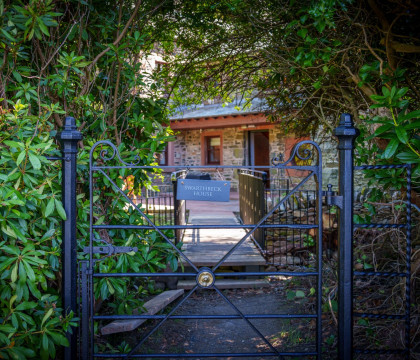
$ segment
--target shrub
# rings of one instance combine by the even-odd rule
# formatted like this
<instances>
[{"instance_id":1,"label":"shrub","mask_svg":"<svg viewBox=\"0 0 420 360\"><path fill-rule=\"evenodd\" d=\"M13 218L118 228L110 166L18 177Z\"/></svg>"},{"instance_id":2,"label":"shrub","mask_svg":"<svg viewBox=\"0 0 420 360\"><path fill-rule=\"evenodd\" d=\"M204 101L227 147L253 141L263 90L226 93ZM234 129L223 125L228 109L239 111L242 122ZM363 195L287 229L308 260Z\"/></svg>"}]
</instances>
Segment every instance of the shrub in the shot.
<instances>
[{"instance_id":1,"label":"shrub","mask_svg":"<svg viewBox=\"0 0 420 360\"><path fill-rule=\"evenodd\" d=\"M0 183L0 290L1 312L0 337L0 357L5 359L14 358L38 357L42 359L55 358L57 345L68 345L65 333L75 323L72 313L65 315L60 307L60 247L61 237L60 220L66 217L61 201L60 184L60 164L46 159L44 155L57 153L57 147L52 139L51 125L47 118L42 120L29 115L28 106L17 101L9 110L3 110L0 116ZM38 125L34 133L34 123L38 120Z\"/></svg>"}]
</instances>

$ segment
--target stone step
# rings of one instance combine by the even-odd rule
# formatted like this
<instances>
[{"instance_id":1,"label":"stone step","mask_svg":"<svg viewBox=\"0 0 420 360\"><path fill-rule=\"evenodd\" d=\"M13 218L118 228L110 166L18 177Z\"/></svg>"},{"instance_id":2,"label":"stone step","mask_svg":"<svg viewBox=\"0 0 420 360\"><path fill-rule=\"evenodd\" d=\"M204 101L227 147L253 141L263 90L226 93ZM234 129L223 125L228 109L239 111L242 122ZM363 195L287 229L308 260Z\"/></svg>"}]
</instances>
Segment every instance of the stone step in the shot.
<instances>
[{"instance_id":1,"label":"stone step","mask_svg":"<svg viewBox=\"0 0 420 360\"><path fill-rule=\"evenodd\" d=\"M255 288L268 287L269 283L263 279L245 279L241 280L235 279L216 279L215 284L219 289L230 289L251 288ZM195 280L179 280L177 285L178 289L182 289L186 290L191 289L197 284Z\"/></svg>"},{"instance_id":2,"label":"stone step","mask_svg":"<svg viewBox=\"0 0 420 360\"><path fill-rule=\"evenodd\" d=\"M266 260L261 256L255 256L251 255L243 256L233 256L233 255L225 261L222 265L226 267L241 266L263 266L267 264ZM195 266L200 267L212 267L219 263L220 260L224 254L221 257L220 255L203 257L199 254L196 256L191 256L189 253L188 256L189 258ZM188 266L189 265L183 258L181 260L184 266Z\"/></svg>"},{"instance_id":3,"label":"stone step","mask_svg":"<svg viewBox=\"0 0 420 360\"><path fill-rule=\"evenodd\" d=\"M154 315L163 309L172 302L184 294L184 290L179 289L175 290L166 291L158 295L144 304L143 306L146 311L145 311L144 315ZM132 331L134 330L142 324L148 320L146 319L132 319L128 320L116 320L102 327L101 330L102 335L106 335L123 332ZM133 313L136 314L140 311L134 309Z\"/></svg>"}]
</instances>

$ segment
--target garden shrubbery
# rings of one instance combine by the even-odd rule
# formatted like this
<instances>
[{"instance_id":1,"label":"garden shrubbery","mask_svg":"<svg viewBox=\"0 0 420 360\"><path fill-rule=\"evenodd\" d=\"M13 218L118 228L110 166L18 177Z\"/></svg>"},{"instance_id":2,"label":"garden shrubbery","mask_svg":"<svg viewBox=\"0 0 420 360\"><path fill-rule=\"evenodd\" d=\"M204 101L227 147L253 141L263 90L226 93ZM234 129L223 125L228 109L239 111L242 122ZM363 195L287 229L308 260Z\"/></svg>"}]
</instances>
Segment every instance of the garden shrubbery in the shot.
<instances>
[{"instance_id":1,"label":"garden shrubbery","mask_svg":"<svg viewBox=\"0 0 420 360\"><path fill-rule=\"evenodd\" d=\"M76 331L77 315L63 311L61 301L61 222L66 216L61 201L61 162L47 160L46 156L61 156L55 135L62 128L64 116L74 116L85 139L79 144L77 197L78 215L78 260L86 258L82 250L89 242L89 197L88 154L95 141L106 139L117 145L122 157L129 159L138 156L140 165L156 163L155 154L163 150L171 133L166 127L165 103L159 92L159 78L144 68L144 60L154 49L155 37L159 35L151 20L158 10L153 3L124 1L118 3L74 1L33 0L23 3L5 0L0 3L0 194L0 359L50 359L60 358L60 347L68 345L65 331ZM140 235L122 229L93 235L115 245L138 247L138 252L109 256L96 263L96 270L116 272L147 270L152 273L166 267L168 262L177 265L173 252L161 237L145 232ZM94 284L95 306L118 313L128 313L142 305L144 297L154 290L148 281L135 282L103 278ZM139 224L144 220L103 177L97 176L92 185L95 189L93 209L94 223ZM134 192L149 181L148 173L138 172L132 185ZM109 176L122 188L128 171L108 171Z\"/></svg>"},{"instance_id":2,"label":"garden shrubbery","mask_svg":"<svg viewBox=\"0 0 420 360\"><path fill-rule=\"evenodd\" d=\"M0 118L0 197L0 289L1 313L0 336L0 358L14 358L37 357L43 358L55 357L57 345L68 345L67 339L64 334L74 322L72 313L68 314L63 313L60 303L60 255L61 221L66 215L61 202L61 189L60 162L47 160L44 156L57 154L57 146L54 142L51 122L47 120L38 122L36 133L35 125L39 118L29 115L28 106L18 101L7 109L3 109Z\"/></svg>"}]
</instances>

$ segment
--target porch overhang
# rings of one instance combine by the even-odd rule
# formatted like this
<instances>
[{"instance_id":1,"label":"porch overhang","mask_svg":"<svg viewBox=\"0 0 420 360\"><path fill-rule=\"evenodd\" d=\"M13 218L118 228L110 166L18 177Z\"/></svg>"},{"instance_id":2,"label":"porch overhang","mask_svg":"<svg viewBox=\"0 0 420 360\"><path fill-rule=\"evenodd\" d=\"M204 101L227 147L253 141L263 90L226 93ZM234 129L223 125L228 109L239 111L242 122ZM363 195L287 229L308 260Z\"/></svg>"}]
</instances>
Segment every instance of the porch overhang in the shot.
<instances>
[{"instance_id":1,"label":"porch overhang","mask_svg":"<svg viewBox=\"0 0 420 360\"><path fill-rule=\"evenodd\" d=\"M267 120L265 113L258 113L237 114L218 116L198 117L179 119L172 119L170 122L170 126L172 130L181 130L204 129L215 128L238 127L249 128L256 127L260 128L261 126L269 128L275 125Z\"/></svg>"}]
</instances>

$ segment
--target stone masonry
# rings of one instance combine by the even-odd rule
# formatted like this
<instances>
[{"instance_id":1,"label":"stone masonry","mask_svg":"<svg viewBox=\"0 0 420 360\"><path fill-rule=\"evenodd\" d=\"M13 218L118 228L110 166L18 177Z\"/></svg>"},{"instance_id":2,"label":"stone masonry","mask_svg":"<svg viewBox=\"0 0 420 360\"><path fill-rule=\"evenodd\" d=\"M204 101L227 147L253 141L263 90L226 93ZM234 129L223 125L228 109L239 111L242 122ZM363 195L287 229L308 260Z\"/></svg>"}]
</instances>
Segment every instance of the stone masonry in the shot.
<instances>
[{"instance_id":1,"label":"stone masonry","mask_svg":"<svg viewBox=\"0 0 420 360\"><path fill-rule=\"evenodd\" d=\"M220 129L207 129L205 130L195 130L181 131L176 135L176 139L174 143L174 166L184 166L201 165L201 142L202 134L210 133L216 131L220 131ZM247 165L248 152L246 138L248 133L239 127L231 127L222 129L223 148L222 153L223 165L243 166ZM285 137L282 133L280 124L268 130L269 132L270 159L285 151ZM225 180L231 181L232 189L237 189L238 180L237 171L233 169L224 169L224 172L220 171ZM210 172L213 179L218 179L219 177L216 169L205 169L202 171Z\"/></svg>"},{"instance_id":2,"label":"stone masonry","mask_svg":"<svg viewBox=\"0 0 420 360\"><path fill-rule=\"evenodd\" d=\"M223 165L244 166L248 166L248 151L247 130L253 130L239 127L228 127L224 128L177 130L176 139L173 146L174 152L174 159L173 163L174 167L181 166L198 166L203 165L201 156L202 146L202 136L208 133L220 132L222 136L222 157ZM328 184L332 184L334 189L337 189L338 179L338 152L336 148L337 144L331 136L327 135L323 131L319 131L314 140L319 144L322 152L323 162L323 187L325 190ZM288 160L290 149L290 143L296 142L293 135L284 135L281 124L277 124L268 129L269 133L269 140L270 162L272 158L282 154L285 156L284 161ZM231 182L231 186L233 190L237 190L238 186L238 180L237 171L233 169L225 169L218 172L216 168L210 169L202 169L201 171L210 173L212 179L219 180L221 175L222 178ZM288 178L290 182L290 187L299 182L305 174L300 175L292 174L291 176L283 171L279 171L271 170L270 178L279 179ZM355 177L355 184L362 187L365 186L365 181L362 176ZM315 187L312 181L307 184L309 189ZM271 187L280 186L272 181Z\"/></svg>"}]
</instances>

